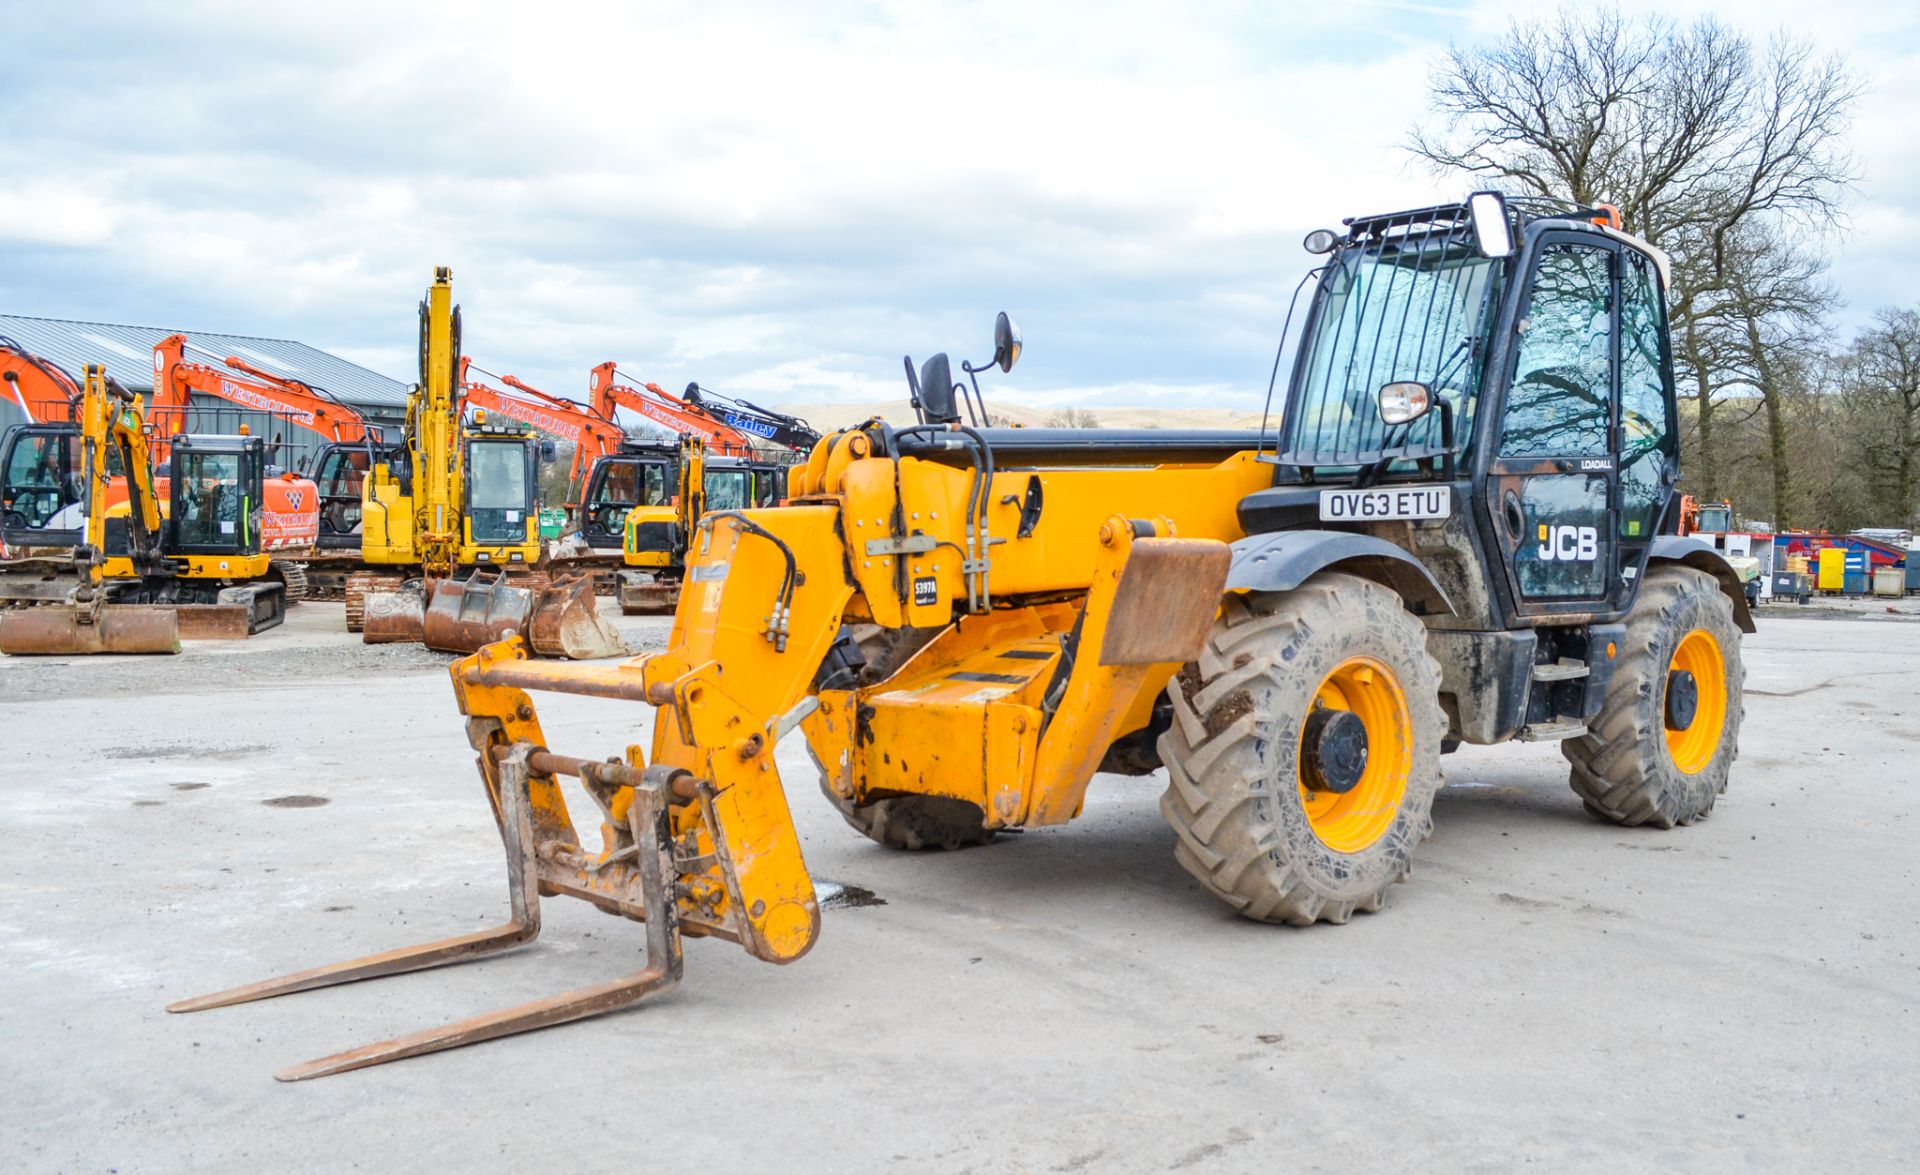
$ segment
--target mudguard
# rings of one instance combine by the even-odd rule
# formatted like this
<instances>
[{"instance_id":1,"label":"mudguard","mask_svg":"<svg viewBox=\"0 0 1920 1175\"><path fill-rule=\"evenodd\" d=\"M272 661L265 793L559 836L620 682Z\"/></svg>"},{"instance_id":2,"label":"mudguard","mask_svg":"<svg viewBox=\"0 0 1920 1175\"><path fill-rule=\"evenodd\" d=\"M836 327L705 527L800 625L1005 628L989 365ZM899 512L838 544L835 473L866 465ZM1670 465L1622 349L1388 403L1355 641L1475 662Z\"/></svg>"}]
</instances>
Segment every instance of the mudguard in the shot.
<instances>
[{"instance_id":1,"label":"mudguard","mask_svg":"<svg viewBox=\"0 0 1920 1175\"><path fill-rule=\"evenodd\" d=\"M1319 571L1335 568L1381 583L1397 592L1418 614L1453 613L1452 607L1440 585L1419 561L1395 545L1368 535L1329 530L1303 529L1253 535L1234 542L1226 586L1228 591L1281 591L1295 588Z\"/></svg>"},{"instance_id":2,"label":"mudguard","mask_svg":"<svg viewBox=\"0 0 1920 1175\"><path fill-rule=\"evenodd\" d=\"M1754 633L1756 628L1741 579L1724 557L1714 547L1702 540L1691 536L1656 535L1650 545L1648 567L1660 562L1676 563L1703 571L1713 576L1732 603L1734 620L1743 633Z\"/></svg>"}]
</instances>

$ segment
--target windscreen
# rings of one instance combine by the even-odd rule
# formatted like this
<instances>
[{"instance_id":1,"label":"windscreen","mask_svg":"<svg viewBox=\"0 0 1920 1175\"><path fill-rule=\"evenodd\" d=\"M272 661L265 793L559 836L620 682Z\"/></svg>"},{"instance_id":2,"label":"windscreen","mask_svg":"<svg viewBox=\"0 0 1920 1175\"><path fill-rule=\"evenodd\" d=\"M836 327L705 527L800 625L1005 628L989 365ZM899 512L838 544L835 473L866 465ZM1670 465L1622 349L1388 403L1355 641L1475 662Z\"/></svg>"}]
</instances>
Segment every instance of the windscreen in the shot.
<instances>
[{"instance_id":1,"label":"windscreen","mask_svg":"<svg viewBox=\"0 0 1920 1175\"><path fill-rule=\"evenodd\" d=\"M526 520L533 503L527 444L517 439L470 441L467 466L468 513L473 541L481 543L520 543L526 541Z\"/></svg>"},{"instance_id":2,"label":"windscreen","mask_svg":"<svg viewBox=\"0 0 1920 1175\"><path fill-rule=\"evenodd\" d=\"M667 470L665 462L615 462L607 465L589 504L590 509L609 506L630 508L639 505L664 505L669 497Z\"/></svg>"},{"instance_id":3,"label":"windscreen","mask_svg":"<svg viewBox=\"0 0 1920 1175\"><path fill-rule=\"evenodd\" d=\"M704 482L706 501L707 511L744 509L753 504L750 499L748 470L741 468L706 472Z\"/></svg>"},{"instance_id":4,"label":"windscreen","mask_svg":"<svg viewBox=\"0 0 1920 1175\"><path fill-rule=\"evenodd\" d=\"M1468 436L1480 375L1478 339L1483 337L1498 266L1478 252L1463 226L1434 228L1344 250L1324 276L1296 375L1296 390L1282 426L1286 448L1300 454L1325 453L1328 464L1341 464L1334 454L1365 454L1410 444L1437 444L1441 438L1439 401L1452 405L1455 438ZM1436 409L1411 425L1389 428L1378 415L1378 392L1385 383L1411 381L1427 384L1434 394Z\"/></svg>"},{"instance_id":5,"label":"windscreen","mask_svg":"<svg viewBox=\"0 0 1920 1175\"><path fill-rule=\"evenodd\" d=\"M250 539L247 529L253 503L246 501L242 477L242 454L183 452L176 449L172 457L174 499L170 508L177 523L176 540L181 547L242 548Z\"/></svg>"}]
</instances>

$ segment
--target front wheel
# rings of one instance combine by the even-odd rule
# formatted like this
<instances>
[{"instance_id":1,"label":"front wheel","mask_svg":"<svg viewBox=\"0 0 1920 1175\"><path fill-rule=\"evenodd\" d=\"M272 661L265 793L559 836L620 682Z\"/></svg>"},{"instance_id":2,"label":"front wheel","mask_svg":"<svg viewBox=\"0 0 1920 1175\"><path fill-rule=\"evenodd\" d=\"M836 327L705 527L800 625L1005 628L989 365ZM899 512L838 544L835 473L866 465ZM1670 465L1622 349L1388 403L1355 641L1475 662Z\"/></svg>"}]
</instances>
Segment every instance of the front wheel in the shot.
<instances>
[{"instance_id":1,"label":"front wheel","mask_svg":"<svg viewBox=\"0 0 1920 1175\"><path fill-rule=\"evenodd\" d=\"M1696 569L1672 565L1654 567L1646 575L1628 620L1622 653L1600 711L1584 736L1561 743L1570 763L1570 784L1592 814L1616 824L1669 828L1705 817L1726 787L1744 712L1741 640L1729 600L1713 577Z\"/></svg>"},{"instance_id":2,"label":"front wheel","mask_svg":"<svg viewBox=\"0 0 1920 1175\"><path fill-rule=\"evenodd\" d=\"M1425 628L1387 587L1344 573L1325 571L1291 592L1228 597L1200 661L1186 666L1169 685L1174 720L1158 745L1170 777L1161 810L1177 834L1176 857L1210 892L1250 919L1304 925L1346 922L1353 912L1380 910L1388 888L1408 873L1414 847L1431 832L1431 807L1441 782L1440 745L1447 725L1438 701L1439 666L1427 653Z\"/></svg>"}]
</instances>

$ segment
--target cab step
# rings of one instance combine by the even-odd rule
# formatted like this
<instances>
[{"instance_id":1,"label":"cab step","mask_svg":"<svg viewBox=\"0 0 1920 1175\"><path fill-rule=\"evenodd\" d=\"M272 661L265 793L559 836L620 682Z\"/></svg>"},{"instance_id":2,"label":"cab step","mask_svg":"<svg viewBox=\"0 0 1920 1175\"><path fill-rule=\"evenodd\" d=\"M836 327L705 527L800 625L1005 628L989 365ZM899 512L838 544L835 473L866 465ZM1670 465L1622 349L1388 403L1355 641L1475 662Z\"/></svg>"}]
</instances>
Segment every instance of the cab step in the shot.
<instances>
[{"instance_id":1,"label":"cab step","mask_svg":"<svg viewBox=\"0 0 1920 1175\"><path fill-rule=\"evenodd\" d=\"M1537 742L1562 741L1571 738L1581 737L1587 733L1587 724L1581 720L1563 720L1535 724L1523 727L1515 737L1518 741Z\"/></svg>"},{"instance_id":2,"label":"cab step","mask_svg":"<svg viewBox=\"0 0 1920 1175\"><path fill-rule=\"evenodd\" d=\"M1561 658L1552 663L1537 663L1532 668L1532 680L1542 682L1555 682L1580 678L1589 675L1589 665L1585 662L1570 658Z\"/></svg>"}]
</instances>

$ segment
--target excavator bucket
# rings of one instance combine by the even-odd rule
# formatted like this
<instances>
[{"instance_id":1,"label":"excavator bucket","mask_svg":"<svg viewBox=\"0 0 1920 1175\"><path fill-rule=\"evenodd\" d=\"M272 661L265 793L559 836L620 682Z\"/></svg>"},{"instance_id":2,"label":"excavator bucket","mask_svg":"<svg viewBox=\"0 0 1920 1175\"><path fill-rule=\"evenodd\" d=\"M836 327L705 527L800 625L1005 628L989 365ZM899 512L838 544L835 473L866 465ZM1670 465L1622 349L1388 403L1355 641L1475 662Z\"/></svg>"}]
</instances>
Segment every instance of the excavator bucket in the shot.
<instances>
[{"instance_id":1,"label":"excavator bucket","mask_svg":"<svg viewBox=\"0 0 1920 1175\"><path fill-rule=\"evenodd\" d=\"M667 579L643 573L625 572L620 575L618 583L618 599L623 615L652 615L671 614L676 610L680 588L679 580Z\"/></svg>"},{"instance_id":2,"label":"excavator bucket","mask_svg":"<svg viewBox=\"0 0 1920 1175\"><path fill-rule=\"evenodd\" d=\"M420 643L423 639L425 600L425 590L419 580L405 582L392 590L367 591L362 598L361 629L363 643Z\"/></svg>"},{"instance_id":3,"label":"excavator bucket","mask_svg":"<svg viewBox=\"0 0 1920 1175\"><path fill-rule=\"evenodd\" d=\"M627 652L616 631L598 615L592 576L580 575L559 579L538 590L526 632L529 645L541 656L582 660L622 656Z\"/></svg>"},{"instance_id":4,"label":"excavator bucket","mask_svg":"<svg viewBox=\"0 0 1920 1175\"><path fill-rule=\"evenodd\" d=\"M175 609L161 606L109 604L101 607L77 606L48 606L0 611L0 653L16 655L133 654L174 654L180 652L180 634Z\"/></svg>"},{"instance_id":5,"label":"excavator bucket","mask_svg":"<svg viewBox=\"0 0 1920 1175\"><path fill-rule=\"evenodd\" d=\"M504 571L488 579L478 568L464 580L443 580L436 583L425 605L420 637L427 647L441 651L467 654L507 637L524 633L534 608L535 589L508 583ZM367 632L372 633L373 616L369 611Z\"/></svg>"}]
</instances>

